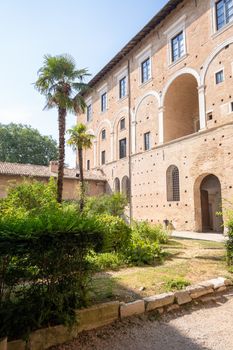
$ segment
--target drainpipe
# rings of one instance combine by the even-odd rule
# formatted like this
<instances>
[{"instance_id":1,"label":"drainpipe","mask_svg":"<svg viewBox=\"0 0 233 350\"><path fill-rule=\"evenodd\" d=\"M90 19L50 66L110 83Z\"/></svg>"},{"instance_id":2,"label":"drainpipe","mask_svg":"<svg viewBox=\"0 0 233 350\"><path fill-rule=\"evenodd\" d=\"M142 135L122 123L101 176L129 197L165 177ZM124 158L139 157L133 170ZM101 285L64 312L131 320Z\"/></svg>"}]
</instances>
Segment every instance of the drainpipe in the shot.
<instances>
[{"instance_id":1,"label":"drainpipe","mask_svg":"<svg viewBox=\"0 0 233 350\"><path fill-rule=\"evenodd\" d=\"M133 215L132 210L132 185L131 187L132 179L132 167L131 160L132 144L131 125L131 86L130 67L130 59L128 59L127 69L128 71L128 110L129 132L128 136L129 140L129 159L128 157L129 165L129 217L130 223L131 225Z\"/></svg>"}]
</instances>

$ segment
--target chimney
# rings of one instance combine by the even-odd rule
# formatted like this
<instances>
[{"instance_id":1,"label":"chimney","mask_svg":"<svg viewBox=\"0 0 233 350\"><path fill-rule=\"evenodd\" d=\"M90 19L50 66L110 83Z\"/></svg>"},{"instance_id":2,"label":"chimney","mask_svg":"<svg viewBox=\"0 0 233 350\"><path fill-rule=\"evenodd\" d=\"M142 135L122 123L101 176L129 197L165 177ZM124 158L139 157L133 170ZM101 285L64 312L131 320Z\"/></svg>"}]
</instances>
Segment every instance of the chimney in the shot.
<instances>
[{"instance_id":1,"label":"chimney","mask_svg":"<svg viewBox=\"0 0 233 350\"><path fill-rule=\"evenodd\" d=\"M49 164L50 172L53 173L58 173L58 161L50 161L50 166Z\"/></svg>"}]
</instances>

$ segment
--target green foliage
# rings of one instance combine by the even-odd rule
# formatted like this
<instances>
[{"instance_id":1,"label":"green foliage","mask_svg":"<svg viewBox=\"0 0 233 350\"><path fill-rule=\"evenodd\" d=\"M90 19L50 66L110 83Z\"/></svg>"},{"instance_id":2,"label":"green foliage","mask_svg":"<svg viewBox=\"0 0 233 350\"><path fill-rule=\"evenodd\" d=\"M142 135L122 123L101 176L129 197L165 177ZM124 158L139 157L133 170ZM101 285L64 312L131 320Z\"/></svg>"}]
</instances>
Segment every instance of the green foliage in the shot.
<instances>
[{"instance_id":1,"label":"green foliage","mask_svg":"<svg viewBox=\"0 0 233 350\"><path fill-rule=\"evenodd\" d=\"M190 285L190 282L186 280L183 278L173 278L175 279L170 279L166 282L165 287L167 291L171 291L180 290Z\"/></svg>"},{"instance_id":2,"label":"green foliage","mask_svg":"<svg viewBox=\"0 0 233 350\"><path fill-rule=\"evenodd\" d=\"M108 195L104 195L97 197L92 197L88 198L86 203L85 210L86 212L91 214L92 215L109 214L109 215L122 217L124 215L124 211L127 204L127 200L126 197L119 193L113 193L115 194Z\"/></svg>"},{"instance_id":3,"label":"green foliage","mask_svg":"<svg viewBox=\"0 0 233 350\"><path fill-rule=\"evenodd\" d=\"M133 231L138 234L139 237L143 240L148 240L151 242L158 242L163 244L168 242L168 236L167 231L163 229L162 225L154 225L150 224L146 221L138 222L135 221L133 225Z\"/></svg>"},{"instance_id":4,"label":"green foliage","mask_svg":"<svg viewBox=\"0 0 233 350\"><path fill-rule=\"evenodd\" d=\"M98 251L102 250L102 228L95 219L79 214L73 204L57 204L55 197L55 184L52 179L48 185L39 183L24 183L11 190L8 197L1 201L0 210L0 337L5 336L12 338L26 336L30 331L44 326L64 323L68 324L74 321L75 309L85 305L85 297L90 275L91 267L87 257L90 250Z\"/></svg>"},{"instance_id":5,"label":"green foliage","mask_svg":"<svg viewBox=\"0 0 233 350\"><path fill-rule=\"evenodd\" d=\"M126 248L125 253L128 263L131 263L137 265L141 265L146 264L151 265L161 260L162 254L162 252L160 246L158 242L152 242L148 239L142 238L140 236L137 232L133 232L132 236L131 241L128 247Z\"/></svg>"},{"instance_id":6,"label":"green foliage","mask_svg":"<svg viewBox=\"0 0 233 350\"><path fill-rule=\"evenodd\" d=\"M50 136L42 136L37 129L34 129L29 126L20 124L14 124L13 123L6 125L0 123L0 161L9 162L29 164L48 165L50 160L56 160L58 157L58 153L57 142Z\"/></svg>"},{"instance_id":7,"label":"green foliage","mask_svg":"<svg viewBox=\"0 0 233 350\"><path fill-rule=\"evenodd\" d=\"M101 225L104 238L104 252L121 252L126 249L130 243L131 235L131 228L127 225L123 219L116 216L112 216L107 214L103 214L105 215L100 215L96 218L100 226Z\"/></svg>"},{"instance_id":8,"label":"green foliage","mask_svg":"<svg viewBox=\"0 0 233 350\"><path fill-rule=\"evenodd\" d=\"M126 265L125 257L121 254L117 253L101 253L95 254L97 253L93 252L89 255L88 260L92 265L94 270L96 271L115 270L116 270Z\"/></svg>"},{"instance_id":9,"label":"green foliage","mask_svg":"<svg viewBox=\"0 0 233 350\"><path fill-rule=\"evenodd\" d=\"M227 221L228 235L228 239L226 243L227 255L227 262L229 266L233 266L233 210L228 210L227 213L228 220Z\"/></svg>"}]
</instances>

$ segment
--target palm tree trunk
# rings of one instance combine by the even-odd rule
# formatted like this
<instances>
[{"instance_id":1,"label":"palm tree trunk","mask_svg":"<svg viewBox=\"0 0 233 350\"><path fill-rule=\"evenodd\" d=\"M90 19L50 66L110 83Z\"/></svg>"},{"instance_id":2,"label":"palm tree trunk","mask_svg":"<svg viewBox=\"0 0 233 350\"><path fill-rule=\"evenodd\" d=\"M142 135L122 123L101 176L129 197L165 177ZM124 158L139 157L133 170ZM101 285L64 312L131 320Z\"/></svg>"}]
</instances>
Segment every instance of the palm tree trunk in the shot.
<instances>
[{"instance_id":1,"label":"palm tree trunk","mask_svg":"<svg viewBox=\"0 0 233 350\"><path fill-rule=\"evenodd\" d=\"M80 177L80 211L82 212L84 207L85 191L84 179L83 172L83 152L82 148L78 148L78 157L79 161Z\"/></svg>"},{"instance_id":2,"label":"palm tree trunk","mask_svg":"<svg viewBox=\"0 0 233 350\"><path fill-rule=\"evenodd\" d=\"M66 109L64 108L60 108L59 106L58 110L58 114L59 134L59 152L58 171L57 191L57 200L60 204L62 201L63 181L64 173L64 169L65 149L65 137L66 117Z\"/></svg>"}]
</instances>

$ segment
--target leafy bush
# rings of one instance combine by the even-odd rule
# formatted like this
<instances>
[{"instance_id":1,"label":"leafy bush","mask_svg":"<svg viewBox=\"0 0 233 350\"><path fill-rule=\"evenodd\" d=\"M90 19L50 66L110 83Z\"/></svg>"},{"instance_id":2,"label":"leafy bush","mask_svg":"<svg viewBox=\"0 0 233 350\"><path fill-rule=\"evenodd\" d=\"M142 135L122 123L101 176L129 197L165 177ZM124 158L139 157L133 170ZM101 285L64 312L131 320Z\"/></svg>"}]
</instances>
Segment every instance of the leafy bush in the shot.
<instances>
[{"instance_id":1,"label":"leafy bush","mask_svg":"<svg viewBox=\"0 0 233 350\"><path fill-rule=\"evenodd\" d=\"M108 215L123 217L124 215L124 211L127 204L127 200L126 197L119 193L113 193L115 194L108 195L104 195L97 197L93 197L87 198L85 209L86 213L93 215L109 214Z\"/></svg>"},{"instance_id":2,"label":"leafy bush","mask_svg":"<svg viewBox=\"0 0 233 350\"><path fill-rule=\"evenodd\" d=\"M76 208L72 205L59 205L55 199L54 183L52 180L48 185L39 183L24 183L15 188L10 190L8 197L0 202L0 338L7 335L10 339L25 336L32 330L45 326L63 323L71 323L74 319L74 310L85 305L85 297L90 275L90 264L87 258L90 250L101 251L103 241L101 225L93 218L78 214Z\"/></svg>"},{"instance_id":3,"label":"leafy bush","mask_svg":"<svg viewBox=\"0 0 233 350\"><path fill-rule=\"evenodd\" d=\"M133 225L133 231L138 234L139 237L143 240L148 240L151 242L167 243L168 239L168 235L166 231L163 229L162 225L153 225L147 222L148 221L137 222L135 221Z\"/></svg>"},{"instance_id":4,"label":"leafy bush","mask_svg":"<svg viewBox=\"0 0 233 350\"><path fill-rule=\"evenodd\" d=\"M122 254L114 253L101 253L95 254L97 253L93 252L88 256L88 261L92 264L93 268L95 271L114 270L124 266L126 264L124 256Z\"/></svg>"},{"instance_id":5,"label":"leafy bush","mask_svg":"<svg viewBox=\"0 0 233 350\"><path fill-rule=\"evenodd\" d=\"M127 225L123 219L116 216L113 216L106 214L102 215L97 216L97 221L98 221L102 228L104 239L104 246L103 251L106 252L120 252L124 250L129 245L131 237L131 229L129 225Z\"/></svg>"},{"instance_id":6,"label":"leafy bush","mask_svg":"<svg viewBox=\"0 0 233 350\"><path fill-rule=\"evenodd\" d=\"M167 291L171 291L180 290L184 288L185 287L190 285L190 282L182 278L174 278L169 280L165 283L165 287Z\"/></svg>"},{"instance_id":7,"label":"leafy bush","mask_svg":"<svg viewBox=\"0 0 233 350\"><path fill-rule=\"evenodd\" d=\"M155 263L157 261L161 260L162 254L161 249L158 242L152 242L148 239L141 238L138 233L133 232L130 244L128 248L126 248L125 253L128 263L132 263L138 265L146 264L150 265Z\"/></svg>"},{"instance_id":8,"label":"leafy bush","mask_svg":"<svg viewBox=\"0 0 233 350\"><path fill-rule=\"evenodd\" d=\"M230 209L227 213L228 220L227 221L228 235L228 239L226 243L227 255L227 262L229 266L233 266L233 211L231 210Z\"/></svg>"}]
</instances>

